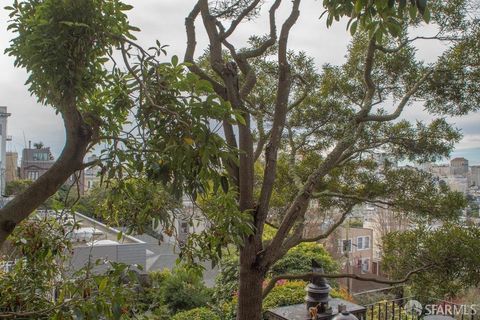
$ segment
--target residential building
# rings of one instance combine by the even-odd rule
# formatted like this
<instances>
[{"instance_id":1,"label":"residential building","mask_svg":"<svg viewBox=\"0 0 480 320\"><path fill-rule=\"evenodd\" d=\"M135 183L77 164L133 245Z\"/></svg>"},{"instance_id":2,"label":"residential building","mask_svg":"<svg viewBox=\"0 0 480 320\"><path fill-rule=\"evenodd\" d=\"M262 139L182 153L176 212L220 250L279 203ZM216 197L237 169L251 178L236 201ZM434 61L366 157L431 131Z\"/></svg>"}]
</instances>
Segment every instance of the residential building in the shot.
<instances>
[{"instance_id":1,"label":"residential building","mask_svg":"<svg viewBox=\"0 0 480 320\"><path fill-rule=\"evenodd\" d=\"M11 114L7 112L7 107L3 106L0 106L0 136L1 134L0 141L0 194L2 197L5 193L6 177L6 143L9 138L7 135L7 122L8 118Z\"/></svg>"},{"instance_id":2,"label":"residential building","mask_svg":"<svg viewBox=\"0 0 480 320\"><path fill-rule=\"evenodd\" d=\"M6 155L6 166L5 177L6 183L19 179L18 157L18 152L7 152Z\"/></svg>"},{"instance_id":3,"label":"residential building","mask_svg":"<svg viewBox=\"0 0 480 320\"><path fill-rule=\"evenodd\" d=\"M29 142L29 148L23 149L20 170L20 179L26 179L35 181L49 169L55 163L53 155L52 155L49 147L45 147L38 145L32 149L31 142Z\"/></svg>"},{"instance_id":4,"label":"residential building","mask_svg":"<svg viewBox=\"0 0 480 320\"><path fill-rule=\"evenodd\" d=\"M375 278L384 279L381 270L380 261L375 258L373 246L374 240L374 233L372 229L361 227L348 227L348 221L346 226L338 227L324 243L325 247L336 261L341 263L341 273L366 274ZM359 281L352 279L339 279L338 281L341 287L347 288L348 292L353 293L357 293L385 288L385 285L369 281Z\"/></svg>"},{"instance_id":5,"label":"residential building","mask_svg":"<svg viewBox=\"0 0 480 320\"><path fill-rule=\"evenodd\" d=\"M29 141L29 147L24 149L23 148L20 170L20 178L35 181L52 167L55 161L49 147L45 147L40 143L36 144L35 143L33 149L31 145L31 141ZM83 170L70 176L67 180L64 185L69 186L76 184L78 185L80 194L83 194L85 189L84 182L84 174Z\"/></svg>"},{"instance_id":6,"label":"residential building","mask_svg":"<svg viewBox=\"0 0 480 320\"><path fill-rule=\"evenodd\" d=\"M337 229L327 243L327 248L333 256L339 258L345 257L345 264L344 268L355 267L362 273L372 273L373 249L373 229L353 227L343 226Z\"/></svg>"},{"instance_id":7,"label":"residential building","mask_svg":"<svg viewBox=\"0 0 480 320\"><path fill-rule=\"evenodd\" d=\"M480 187L480 165L470 166L471 169L470 184L478 187L479 185Z\"/></svg>"},{"instance_id":8,"label":"residential building","mask_svg":"<svg viewBox=\"0 0 480 320\"><path fill-rule=\"evenodd\" d=\"M434 175L440 178L443 178L448 176L449 174L450 176L450 166L448 165L442 164L444 165L432 165L428 171L432 173Z\"/></svg>"},{"instance_id":9,"label":"residential building","mask_svg":"<svg viewBox=\"0 0 480 320\"><path fill-rule=\"evenodd\" d=\"M468 182L468 178L463 176L458 175L456 176L450 176L442 180L444 180L453 192L454 191L460 192L466 195L468 190L469 183Z\"/></svg>"},{"instance_id":10,"label":"residential building","mask_svg":"<svg viewBox=\"0 0 480 320\"><path fill-rule=\"evenodd\" d=\"M187 239L189 234L200 233L206 229L208 225L204 216L202 215L200 210L190 198L185 195L182 200L182 209L173 211L174 219L173 223L174 229L168 231L164 230L162 226L159 226L154 230L161 234L162 240L170 244L176 245L184 243Z\"/></svg>"}]
</instances>

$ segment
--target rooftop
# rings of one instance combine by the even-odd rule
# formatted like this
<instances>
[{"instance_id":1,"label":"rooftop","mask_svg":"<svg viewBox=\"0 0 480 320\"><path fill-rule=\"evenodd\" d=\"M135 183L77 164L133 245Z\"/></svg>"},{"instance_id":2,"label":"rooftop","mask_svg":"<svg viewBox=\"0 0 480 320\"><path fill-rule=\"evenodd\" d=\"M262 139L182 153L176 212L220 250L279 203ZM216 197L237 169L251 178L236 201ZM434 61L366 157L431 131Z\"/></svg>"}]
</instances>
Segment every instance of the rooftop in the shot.
<instances>
[{"instance_id":1,"label":"rooftop","mask_svg":"<svg viewBox=\"0 0 480 320\"><path fill-rule=\"evenodd\" d=\"M69 230L73 245L75 247L114 245L119 245L140 243L144 243L144 242L131 236L123 234L122 232L114 228L108 226L94 219L77 212L71 213L65 213L61 214L54 211L42 211L38 214L43 215L48 214L62 220L66 223L69 222L73 225L77 225L77 229Z\"/></svg>"}]
</instances>

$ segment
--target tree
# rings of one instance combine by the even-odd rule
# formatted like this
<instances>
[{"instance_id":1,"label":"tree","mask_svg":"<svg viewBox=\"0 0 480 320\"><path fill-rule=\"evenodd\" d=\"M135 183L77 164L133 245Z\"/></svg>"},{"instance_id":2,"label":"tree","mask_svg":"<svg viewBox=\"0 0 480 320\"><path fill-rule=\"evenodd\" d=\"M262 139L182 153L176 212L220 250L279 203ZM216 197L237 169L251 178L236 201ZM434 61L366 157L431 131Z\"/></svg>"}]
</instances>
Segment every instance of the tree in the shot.
<instances>
[{"instance_id":1,"label":"tree","mask_svg":"<svg viewBox=\"0 0 480 320\"><path fill-rule=\"evenodd\" d=\"M422 228L401 232L394 232L383 238L383 256L384 270L392 277L402 274L407 270L415 269L422 265L428 264L429 268L424 272L414 275L408 287L411 293L426 302L430 299L437 297L455 298L465 290L478 287L480 283L480 277L478 272L479 258L475 253L480 249L479 244L480 228L472 226L462 226L447 224L438 229Z\"/></svg>"},{"instance_id":2,"label":"tree","mask_svg":"<svg viewBox=\"0 0 480 320\"><path fill-rule=\"evenodd\" d=\"M41 142L34 143L33 146L34 144L34 148L39 149L43 148L44 146L43 142L39 141Z\"/></svg>"},{"instance_id":3,"label":"tree","mask_svg":"<svg viewBox=\"0 0 480 320\"><path fill-rule=\"evenodd\" d=\"M328 26L342 17L349 18L349 29L353 36L346 63L342 66L326 65L318 72L309 59L288 49L288 37L300 14L300 0L292 1L289 14L277 31L276 11L283 3L277 0L269 7L269 23L267 35L252 38L247 47L238 49L230 40L241 22L255 17L266 4L260 1L216 1L198 0L185 21L188 42L185 57L191 72L211 83L216 93L244 118L236 127L228 121L222 121L225 141L231 148L239 150L237 160L226 164L230 184L236 190L239 210L251 214L254 225L253 234L246 236L240 246L240 269L237 319L261 319L262 283L270 267L290 249L302 242L311 242L323 239L341 224L354 205L366 202L393 207L422 220L456 216L464 203L463 197L436 184L429 175L412 169L397 169L391 166L380 167L367 158L373 151L381 149L400 159L425 161L447 155L460 136L444 119L444 115L461 115L478 108L479 92L477 88L479 54L474 45L480 35L477 23L466 14L470 4L466 1L448 2L432 1L427 8L426 1L324 1ZM319 205L319 212L327 212L335 208L342 211L325 232L315 237L305 238L303 231L305 214L313 198ZM278 177L277 163L283 153L290 161L289 176L294 188L283 208L272 208L271 201ZM413 42L427 38L443 42L449 47L434 64L424 64L416 58ZM400 118L403 111L413 100L426 99L425 108L438 117L427 124L420 122L413 124ZM206 62L195 62L196 34L195 23L201 21L209 42ZM281 217L276 234L271 241L263 242L262 235L272 211L280 212ZM434 23L440 32L434 36L408 37L412 28L421 24L422 20ZM263 176L255 181L255 164L260 155ZM260 189L255 196L255 187Z\"/></svg>"},{"instance_id":4,"label":"tree","mask_svg":"<svg viewBox=\"0 0 480 320\"><path fill-rule=\"evenodd\" d=\"M83 160L86 153L92 146L99 142L99 137L106 132L115 132L125 120L125 112L130 106L127 93L117 90L121 84L120 75L108 72L104 66L105 58L115 45L121 42L117 39L131 36L129 23L123 11L130 9L125 4L115 1L17 1L9 7L11 22L8 28L18 35L12 40L6 52L15 57L15 65L26 68L29 74L28 83L30 92L37 97L40 103L52 106L62 117L65 126L66 140L62 153L52 167L31 185L0 210L0 245L20 222L27 218L35 209L56 192L69 176L85 167Z\"/></svg>"},{"instance_id":5,"label":"tree","mask_svg":"<svg viewBox=\"0 0 480 320\"><path fill-rule=\"evenodd\" d=\"M37 28L18 28L19 36L10 50L32 74L32 90L36 95L57 105L67 124L67 145L77 156L60 162L71 169L81 167L79 157L90 141L91 132L82 136L83 112L88 124L99 123L91 120L90 106L105 116L110 132L99 133L109 144L104 154L107 180L116 178L121 184L127 177L140 178L161 184L179 199L185 193L202 208L211 228L189 238L182 251L182 257L189 261L220 256L224 247L233 243L239 247L240 266L237 319L261 320L262 300L279 279L309 279L312 274L276 276L264 290L262 285L271 267L291 249L302 243L322 240L340 226L354 206L365 202L394 208L420 223L433 219L455 220L465 203L463 196L435 182L429 174L410 168L397 168L391 165L377 165L370 155L380 149L399 159L430 161L449 154L461 134L444 119L448 115L462 115L478 108L480 100L478 88L480 57L476 47L480 34L476 16L471 15L468 1L418 1L324 1L327 26L345 16L353 39L343 66L324 65L319 70L305 53L293 52L288 48L289 35L299 16L301 0L293 0L288 15L281 25L277 25L277 11L285 2L276 0L270 5L267 35L252 37L246 48L238 48L230 41L241 21L252 19L268 4L259 0L196 1L185 23L188 42L183 65L173 56L170 64L158 61L164 47L159 45L147 51L124 37L128 25L123 15L100 15L123 23L111 25L100 24L101 30L121 30L111 37L100 37L100 46L78 45L73 52L89 53L100 59L106 55L105 46L119 45L128 74L114 73L122 82L112 90L115 98L92 89L111 86L80 81L92 95L74 111L74 119L58 95L46 96L43 73L35 73L36 68L62 65L69 53L48 51L46 56L33 54L30 45L52 39L60 27L88 35L97 21L96 1L85 1L89 6L66 11L89 20L68 19L58 22L56 9L81 4L51 0L38 4L47 8L38 12L49 14ZM20 220L37 205L28 197L43 197L46 182L37 182L0 213L3 232L0 241L18 221L11 219L16 205ZM426 64L416 58L414 42L426 38L444 43L447 48L434 64ZM412 123L401 119L402 111L415 100L425 100L424 107L436 117L433 121ZM313 201L318 214L327 216L326 228L321 234L310 237L304 234L305 218ZM197 18L201 22L210 42L205 59L195 60ZM423 21L434 23L439 32L434 36L409 37L409 32ZM134 129L122 132L117 116L120 112L124 120L133 103L136 107ZM404 283L415 273L428 269L428 264L422 265L384 283ZM72 98L71 75L69 71L58 87L70 89L59 95ZM20 25L31 23L30 11L16 8ZM25 40L25 31L45 29L53 32ZM275 236L267 242L263 239L266 224L276 226ZM91 73L74 67L78 80ZM278 163L283 159L288 161L289 170L282 170ZM349 274L332 274L325 277L363 277ZM280 192L283 200L272 202L273 192ZM27 210L18 210L20 200L27 204ZM127 197L132 191L123 183ZM52 17L57 23L44 25ZM279 184L286 181L291 182L288 188ZM71 43L62 37L58 43ZM218 128L223 128L223 136L217 133ZM81 55L76 61L86 61Z\"/></svg>"},{"instance_id":6,"label":"tree","mask_svg":"<svg viewBox=\"0 0 480 320\"><path fill-rule=\"evenodd\" d=\"M195 179L189 179L190 186L198 182L198 177L206 176L216 170L217 162L210 163L210 158L203 157L203 161L194 161L193 153L203 152L192 145L192 138L202 134L206 142L203 147L221 153L226 151L208 128L208 119L226 118L230 110L218 102L217 108L212 108L211 88L200 81L196 76L187 74L176 63L163 63L158 60L165 52L160 43L146 51L134 44L132 32L139 29L130 25L125 12L133 7L115 0L90 0L84 1L36 0L32 1L16 1L9 7L11 22L8 28L16 34L6 52L15 57L15 65L27 69L29 91L38 98L38 102L53 107L63 120L66 134L66 142L60 156L50 169L0 210L0 244L2 244L20 222L26 219L35 209L56 192L71 174L93 165L102 165L110 168L105 180L117 177L121 186L129 189L129 184L122 181L133 168L116 164L125 162L124 148L132 148L149 152L143 144L130 145L127 138L135 136L134 131L142 125L141 132L146 132L152 122L163 128L156 134L161 142L169 141L170 149L166 145L156 146L165 156L182 155L190 161L190 167L186 168L185 162L178 158L174 161L178 166L177 174L181 177L180 163L184 170L195 170L201 167L206 168L195 173ZM88 163L83 162L86 153L101 142L109 146L104 158ZM149 177L168 177L157 158L149 169ZM120 50L130 72L125 72L113 58L116 49ZM125 129L130 114L135 114L139 125ZM139 169L144 160L140 156L134 169ZM189 97L183 96L183 91L189 91L193 94ZM202 102L199 96L210 98ZM173 190L179 184L175 180ZM138 54L131 52L140 49Z\"/></svg>"}]
</instances>

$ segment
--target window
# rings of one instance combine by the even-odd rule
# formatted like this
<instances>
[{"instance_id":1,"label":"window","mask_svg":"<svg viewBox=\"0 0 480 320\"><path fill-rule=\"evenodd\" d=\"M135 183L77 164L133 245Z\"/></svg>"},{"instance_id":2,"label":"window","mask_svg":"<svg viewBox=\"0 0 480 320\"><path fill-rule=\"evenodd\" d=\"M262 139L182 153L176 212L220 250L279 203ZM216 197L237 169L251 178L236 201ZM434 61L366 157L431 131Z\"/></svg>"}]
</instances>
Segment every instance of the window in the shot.
<instances>
[{"instance_id":1,"label":"window","mask_svg":"<svg viewBox=\"0 0 480 320\"><path fill-rule=\"evenodd\" d=\"M340 240L339 243L340 251L341 253L346 252L352 252L352 240Z\"/></svg>"},{"instance_id":2,"label":"window","mask_svg":"<svg viewBox=\"0 0 480 320\"><path fill-rule=\"evenodd\" d=\"M362 258L361 261L361 271L364 272L368 272L369 270L369 264L370 262L368 258Z\"/></svg>"},{"instance_id":3,"label":"window","mask_svg":"<svg viewBox=\"0 0 480 320\"><path fill-rule=\"evenodd\" d=\"M361 237L357 237L357 250L365 250L370 248L370 237L368 236L359 236Z\"/></svg>"},{"instance_id":4,"label":"window","mask_svg":"<svg viewBox=\"0 0 480 320\"><path fill-rule=\"evenodd\" d=\"M29 180L33 180L33 181L38 179L39 175L39 172L37 171L28 171L27 173L27 177Z\"/></svg>"},{"instance_id":5,"label":"window","mask_svg":"<svg viewBox=\"0 0 480 320\"><path fill-rule=\"evenodd\" d=\"M49 154L44 152L37 152L33 153L33 160L38 161L48 161L49 159Z\"/></svg>"}]
</instances>

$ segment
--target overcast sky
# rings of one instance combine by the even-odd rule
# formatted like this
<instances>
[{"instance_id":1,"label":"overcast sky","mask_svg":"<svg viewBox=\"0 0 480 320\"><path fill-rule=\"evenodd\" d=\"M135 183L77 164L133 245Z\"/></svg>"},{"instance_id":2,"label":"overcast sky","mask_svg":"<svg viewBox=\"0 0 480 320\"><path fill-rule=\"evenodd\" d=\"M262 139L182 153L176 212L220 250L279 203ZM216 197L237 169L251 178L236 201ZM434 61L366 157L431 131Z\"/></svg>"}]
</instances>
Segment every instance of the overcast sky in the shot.
<instances>
[{"instance_id":1,"label":"overcast sky","mask_svg":"<svg viewBox=\"0 0 480 320\"><path fill-rule=\"evenodd\" d=\"M8 145L8 151L16 151L20 153L29 140L33 142L42 141L46 146L50 146L55 156L60 153L65 139L61 119L55 115L52 108L43 106L37 103L35 98L30 96L24 83L27 77L25 70L13 68L13 58L2 54L13 35L6 31L8 15L3 8L14 0L0 0L1 7L0 22L0 105L8 107L8 111L13 115L9 118L8 131L13 140ZM152 45L157 38L162 44L169 44L168 53L183 56L186 40L184 29L184 19L194 2L193 0L128 0L135 7L129 14L132 24L143 30L136 35L142 45ZM301 15L290 36L290 48L305 51L315 59L316 64L320 66L325 63L339 64L343 62L350 37L343 23L337 23L327 30L325 26L325 20L318 19L322 11L321 1L306 0L301 7ZM472 163L480 163L480 114L476 113L467 117L450 119L464 133L464 138L456 147L455 156L462 155L470 159ZM234 43L241 44L251 35L265 33L267 22L264 17L249 23L242 24L233 40ZM419 56L429 62L441 52L442 47L426 41L417 44ZM413 106L405 111L405 118L412 120L418 119L428 121L429 117L420 106ZM204 31L198 25L197 54L201 53L206 44ZM287 13L284 9L280 14L278 22ZM288 9L291 1L285 1L284 8Z\"/></svg>"}]
</instances>

